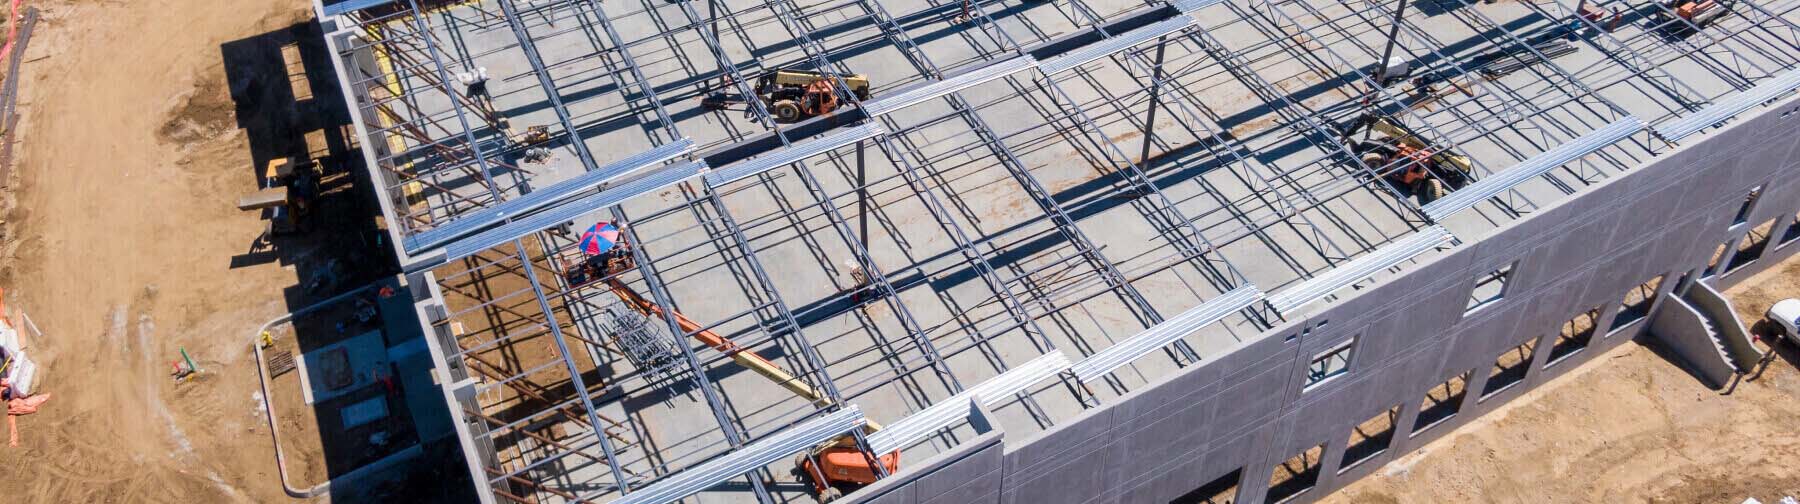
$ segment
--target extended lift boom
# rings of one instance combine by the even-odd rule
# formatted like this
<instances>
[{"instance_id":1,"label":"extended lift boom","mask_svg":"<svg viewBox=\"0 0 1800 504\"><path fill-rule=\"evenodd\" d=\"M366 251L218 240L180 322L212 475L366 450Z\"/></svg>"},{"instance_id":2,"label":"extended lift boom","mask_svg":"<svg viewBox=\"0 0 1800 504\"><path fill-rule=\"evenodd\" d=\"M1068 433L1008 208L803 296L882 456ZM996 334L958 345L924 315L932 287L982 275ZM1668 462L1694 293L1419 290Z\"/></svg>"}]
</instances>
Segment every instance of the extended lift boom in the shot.
<instances>
[{"instance_id":1,"label":"extended lift boom","mask_svg":"<svg viewBox=\"0 0 1800 504\"><path fill-rule=\"evenodd\" d=\"M602 277L613 293L634 309L647 316L656 317L669 316L674 319L682 332L729 357L733 362L770 380L811 403L823 406L834 403L828 395L788 372L776 364L672 310L665 311L661 306L639 294L616 277L633 266L629 254L614 254L592 257L580 264L567 277L572 288ZM827 502L841 496L842 487L853 487L874 483L877 473L850 436L843 436L828 444L814 448L796 459L795 473L809 482L821 502ZM880 462L888 474L899 470L899 451L879 455ZM872 433L881 429L881 425L869 419L864 426L864 433Z\"/></svg>"}]
</instances>

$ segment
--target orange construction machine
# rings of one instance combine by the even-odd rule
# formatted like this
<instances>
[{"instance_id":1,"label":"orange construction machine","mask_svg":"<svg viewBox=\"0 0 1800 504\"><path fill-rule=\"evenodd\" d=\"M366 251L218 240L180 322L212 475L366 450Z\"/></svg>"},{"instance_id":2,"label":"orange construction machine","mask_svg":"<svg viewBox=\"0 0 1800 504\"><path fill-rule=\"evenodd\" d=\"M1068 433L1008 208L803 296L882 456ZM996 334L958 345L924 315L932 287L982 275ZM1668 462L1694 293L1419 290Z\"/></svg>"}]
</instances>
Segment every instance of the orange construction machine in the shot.
<instances>
[{"instance_id":1,"label":"orange construction machine","mask_svg":"<svg viewBox=\"0 0 1800 504\"><path fill-rule=\"evenodd\" d=\"M1666 30L1673 34L1682 35L1689 34L1696 30L1705 28L1728 13L1732 6L1731 0L1667 0L1659 12Z\"/></svg>"},{"instance_id":2,"label":"orange construction machine","mask_svg":"<svg viewBox=\"0 0 1800 504\"><path fill-rule=\"evenodd\" d=\"M855 446L854 437L846 435L802 454L796 459L794 473L813 488L820 502L828 502L851 490L875 482L877 474L862 451ZM682 332L731 358L734 362L767 378L800 397L818 405L829 405L832 401L825 393L786 371L776 364L691 320L678 312L670 311L667 315L673 317ZM580 263L569 268L564 277L572 288L602 280L624 302L647 317L660 318L665 316L664 308L642 296L618 278L618 274L630 270L634 265L628 243L621 241L607 253L588 257ZM896 451L879 456L880 462L889 474L899 471L900 452ZM873 433L882 427L871 419L865 424L864 433Z\"/></svg>"},{"instance_id":3,"label":"orange construction machine","mask_svg":"<svg viewBox=\"0 0 1800 504\"><path fill-rule=\"evenodd\" d=\"M862 451L852 446L844 446L841 439L839 444L821 448L816 448L809 453L797 456L795 462L797 476L810 483L820 503L829 502L842 496L844 492L876 482L876 475ZM889 474L898 471L900 454L896 451L880 456L880 462Z\"/></svg>"}]
</instances>

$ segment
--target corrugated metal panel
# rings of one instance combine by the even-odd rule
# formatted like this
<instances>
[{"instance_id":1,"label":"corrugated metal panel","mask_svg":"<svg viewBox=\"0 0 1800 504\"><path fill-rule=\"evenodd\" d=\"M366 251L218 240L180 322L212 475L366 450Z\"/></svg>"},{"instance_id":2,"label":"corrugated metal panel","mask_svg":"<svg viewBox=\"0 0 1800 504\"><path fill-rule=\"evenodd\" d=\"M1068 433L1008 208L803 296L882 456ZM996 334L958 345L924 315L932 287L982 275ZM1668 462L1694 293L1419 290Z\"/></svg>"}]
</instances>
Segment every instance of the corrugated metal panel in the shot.
<instances>
[{"instance_id":1,"label":"corrugated metal panel","mask_svg":"<svg viewBox=\"0 0 1800 504\"><path fill-rule=\"evenodd\" d=\"M1735 116L1760 104L1774 99L1800 87L1800 69L1794 69L1764 81L1750 89L1720 100L1690 115L1665 122L1656 126L1655 131L1659 136L1672 142L1677 141Z\"/></svg>"},{"instance_id":2,"label":"corrugated metal panel","mask_svg":"<svg viewBox=\"0 0 1800 504\"><path fill-rule=\"evenodd\" d=\"M1107 374L1150 352L1174 342L1180 338L1252 305L1263 298L1262 292L1253 285L1244 285L1206 301L1074 364L1070 369L1081 382L1090 383L1103 379Z\"/></svg>"},{"instance_id":3,"label":"corrugated metal panel","mask_svg":"<svg viewBox=\"0 0 1800 504\"><path fill-rule=\"evenodd\" d=\"M887 425L881 430L868 436L867 440L872 451L876 453L886 453L900 449L933 433L961 422L969 416L972 399L966 394L958 394L934 404L901 420Z\"/></svg>"},{"instance_id":4,"label":"corrugated metal panel","mask_svg":"<svg viewBox=\"0 0 1800 504\"><path fill-rule=\"evenodd\" d=\"M806 158L877 136L886 133L885 129L877 123L869 122L861 125L828 133L817 138L796 143L781 150L715 170L704 176L710 185L717 186L800 161Z\"/></svg>"},{"instance_id":5,"label":"corrugated metal panel","mask_svg":"<svg viewBox=\"0 0 1800 504\"><path fill-rule=\"evenodd\" d=\"M1060 350L1054 350L1011 370L994 379L990 379L965 391L973 396L982 398L983 404L990 406L1024 390L1042 379L1052 376L1069 367L1070 362Z\"/></svg>"},{"instance_id":6,"label":"corrugated metal panel","mask_svg":"<svg viewBox=\"0 0 1800 504\"><path fill-rule=\"evenodd\" d=\"M1323 297L1432 249L1454 237L1441 226L1434 225L1376 249L1370 253L1341 264L1318 276L1269 296L1270 303L1278 311L1286 314L1299 307Z\"/></svg>"},{"instance_id":7,"label":"corrugated metal panel","mask_svg":"<svg viewBox=\"0 0 1800 504\"><path fill-rule=\"evenodd\" d=\"M413 254L500 223L504 219L539 209L579 193L685 154L695 146L690 138L683 139L642 152L529 193L471 213L459 216L435 228L417 233L406 238L405 245L408 253Z\"/></svg>"},{"instance_id":8,"label":"corrugated metal panel","mask_svg":"<svg viewBox=\"0 0 1800 504\"><path fill-rule=\"evenodd\" d=\"M1193 24L1196 20L1186 15L1177 15L1168 19L1097 42L1044 61L1038 67L1044 75L1053 75L1122 51L1137 45L1180 30Z\"/></svg>"},{"instance_id":9,"label":"corrugated metal panel","mask_svg":"<svg viewBox=\"0 0 1800 504\"><path fill-rule=\"evenodd\" d=\"M1223 0L1175 0L1171 5L1181 12L1186 13L1191 13L1198 10L1215 4L1222 3Z\"/></svg>"},{"instance_id":10,"label":"corrugated metal panel","mask_svg":"<svg viewBox=\"0 0 1800 504\"><path fill-rule=\"evenodd\" d=\"M1481 180L1457 190L1422 207L1425 214L1435 221L1440 221L1456 213L1474 206L1480 202L1500 194L1524 182L1565 164L1604 148L1644 128L1645 123L1634 116L1628 116L1532 157L1504 170L1493 173Z\"/></svg>"},{"instance_id":11,"label":"corrugated metal panel","mask_svg":"<svg viewBox=\"0 0 1800 504\"><path fill-rule=\"evenodd\" d=\"M666 167L639 178L624 182L593 195L570 201L524 217L506 224L447 244L439 264L466 257L573 219L587 213L622 203L632 198L659 190L699 174L706 166L698 161L677 164Z\"/></svg>"},{"instance_id":12,"label":"corrugated metal panel","mask_svg":"<svg viewBox=\"0 0 1800 504\"><path fill-rule=\"evenodd\" d=\"M1003 77L1036 66L1037 60L1028 56L1019 56L1008 59L990 62L985 66L938 81L913 87L869 102L864 102L864 110L871 116L883 114Z\"/></svg>"},{"instance_id":13,"label":"corrugated metal panel","mask_svg":"<svg viewBox=\"0 0 1800 504\"><path fill-rule=\"evenodd\" d=\"M1068 368L1069 362L1059 349L1048 353L934 404L899 421L890 424L867 438L872 451L876 453L885 453L899 449L967 418L972 401L977 400L990 406Z\"/></svg>"},{"instance_id":14,"label":"corrugated metal panel","mask_svg":"<svg viewBox=\"0 0 1800 504\"><path fill-rule=\"evenodd\" d=\"M867 422L857 405L848 405L844 409L801 424L751 443L725 455L679 472L613 501L614 504L664 504L673 502L717 485L795 453L807 450L853 429L860 428Z\"/></svg>"}]
</instances>

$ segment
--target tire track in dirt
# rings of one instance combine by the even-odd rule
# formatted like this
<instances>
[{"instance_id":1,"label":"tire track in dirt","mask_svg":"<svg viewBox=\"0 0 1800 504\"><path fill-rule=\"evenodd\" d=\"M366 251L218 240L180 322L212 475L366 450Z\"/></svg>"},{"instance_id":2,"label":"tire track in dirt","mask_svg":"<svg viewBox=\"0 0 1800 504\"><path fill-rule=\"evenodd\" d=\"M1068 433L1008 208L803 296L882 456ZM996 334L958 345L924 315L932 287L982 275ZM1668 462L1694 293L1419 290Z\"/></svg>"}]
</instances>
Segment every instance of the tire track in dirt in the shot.
<instances>
[{"instance_id":1,"label":"tire track in dirt","mask_svg":"<svg viewBox=\"0 0 1800 504\"><path fill-rule=\"evenodd\" d=\"M257 186L252 155L226 81L225 55L233 42L283 30L309 17L310 3L282 0L125 2L82 0L31 0L43 14L20 76L21 113L16 204L6 215L5 240L0 270L10 303L26 308L49 336L36 343L46 391L56 394L41 413L20 419L23 447L0 450L0 492L7 502L280 502L286 500L274 471L273 446L245 400L255 388L254 366L243 355L243 335L285 305L284 288L295 284L292 272L277 264L235 268L232 261L263 229L256 215L235 211L230 199ZM184 346L209 373L206 378L177 385L169 380L169 364Z\"/></svg>"}]
</instances>

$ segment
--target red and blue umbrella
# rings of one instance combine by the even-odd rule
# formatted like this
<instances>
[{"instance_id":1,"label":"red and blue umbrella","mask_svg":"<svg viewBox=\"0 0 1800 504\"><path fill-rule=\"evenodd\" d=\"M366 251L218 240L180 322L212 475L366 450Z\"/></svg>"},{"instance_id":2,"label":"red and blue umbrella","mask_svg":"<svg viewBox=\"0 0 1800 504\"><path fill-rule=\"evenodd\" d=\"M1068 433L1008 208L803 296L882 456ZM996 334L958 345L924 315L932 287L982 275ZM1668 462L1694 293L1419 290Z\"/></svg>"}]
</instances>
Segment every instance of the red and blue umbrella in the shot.
<instances>
[{"instance_id":1,"label":"red and blue umbrella","mask_svg":"<svg viewBox=\"0 0 1800 504\"><path fill-rule=\"evenodd\" d=\"M587 254L593 256L602 254L612 249L620 242L620 228L609 221L599 221L582 234L578 247Z\"/></svg>"}]
</instances>

